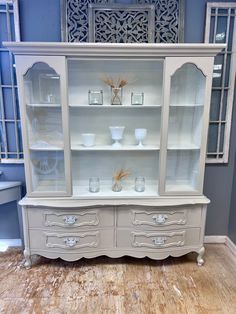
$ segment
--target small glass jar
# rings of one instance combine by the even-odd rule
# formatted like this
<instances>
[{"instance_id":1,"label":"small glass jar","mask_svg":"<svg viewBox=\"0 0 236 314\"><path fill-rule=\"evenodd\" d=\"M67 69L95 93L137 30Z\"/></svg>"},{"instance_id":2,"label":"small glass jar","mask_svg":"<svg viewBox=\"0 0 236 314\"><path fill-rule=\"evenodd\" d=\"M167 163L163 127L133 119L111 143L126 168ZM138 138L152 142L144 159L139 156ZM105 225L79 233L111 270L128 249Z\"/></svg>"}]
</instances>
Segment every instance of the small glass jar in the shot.
<instances>
[{"instance_id":1,"label":"small glass jar","mask_svg":"<svg viewBox=\"0 0 236 314\"><path fill-rule=\"evenodd\" d=\"M143 105L144 99L144 94L143 92L139 93L133 92L131 94L131 105Z\"/></svg>"},{"instance_id":2,"label":"small glass jar","mask_svg":"<svg viewBox=\"0 0 236 314\"><path fill-rule=\"evenodd\" d=\"M115 180L113 177L112 182L112 191L115 192L120 192L122 189L122 184L121 180Z\"/></svg>"},{"instance_id":3,"label":"small glass jar","mask_svg":"<svg viewBox=\"0 0 236 314\"><path fill-rule=\"evenodd\" d=\"M122 105L122 88L114 87L116 88L111 88L111 105Z\"/></svg>"},{"instance_id":4,"label":"small glass jar","mask_svg":"<svg viewBox=\"0 0 236 314\"><path fill-rule=\"evenodd\" d=\"M96 193L100 191L100 181L98 177L93 177L89 178L89 191L92 193Z\"/></svg>"},{"instance_id":5,"label":"small glass jar","mask_svg":"<svg viewBox=\"0 0 236 314\"><path fill-rule=\"evenodd\" d=\"M103 103L103 91L101 90L89 90L89 105L102 105Z\"/></svg>"},{"instance_id":6,"label":"small glass jar","mask_svg":"<svg viewBox=\"0 0 236 314\"><path fill-rule=\"evenodd\" d=\"M138 192L144 192L145 190L145 178L140 176L138 177L136 177L135 180L135 191Z\"/></svg>"}]
</instances>

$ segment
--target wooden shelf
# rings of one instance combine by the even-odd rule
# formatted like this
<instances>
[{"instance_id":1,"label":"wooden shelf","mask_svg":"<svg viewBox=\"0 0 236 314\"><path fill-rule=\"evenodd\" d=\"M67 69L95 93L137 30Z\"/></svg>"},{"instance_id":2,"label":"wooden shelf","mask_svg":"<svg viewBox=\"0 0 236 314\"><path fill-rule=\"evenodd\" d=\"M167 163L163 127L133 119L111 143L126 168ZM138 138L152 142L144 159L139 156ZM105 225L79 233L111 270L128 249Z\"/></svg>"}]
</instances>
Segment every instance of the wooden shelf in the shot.
<instances>
[{"instance_id":1,"label":"wooden shelf","mask_svg":"<svg viewBox=\"0 0 236 314\"><path fill-rule=\"evenodd\" d=\"M30 146L30 150L33 151L46 151L44 152L49 151L63 151L64 149L63 147L55 146L42 147Z\"/></svg>"},{"instance_id":2,"label":"wooden shelf","mask_svg":"<svg viewBox=\"0 0 236 314\"><path fill-rule=\"evenodd\" d=\"M113 192L111 188L111 183L109 184L100 184L100 191L96 193L89 192L89 188L87 183L87 185L74 185L73 188L73 196L77 196L93 198L112 197L110 198L123 197L157 197L158 195L158 185L152 185L146 184L145 187L145 191L143 192L136 192L134 188L134 183L129 186L124 186L121 192Z\"/></svg>"},{"instance_id":3,"label":"wooden shelf","mask_svg":"<svg viewBox=\"0 0 236 314\"><path fill-rule=\"evenodd\" d=\"M180 103L182 104L170 104L170 107L201 107L204 105L200 103L199 105L199 103L195 104L186 104L182 103L184 104Z\"/></svg>"},{"instance_id":4,"label":"wooden shelf","mask_svg":"<svg viewBox=\"0 0 236 314\"><path fill-rule=\"evenodd\" d=\"M200 147L194 144L190 143L178 143L174 144L169 144L167 148L169 150L200 150Z\"/></svg>"},{"instance_id":5,"label":"wooden shelf","mask_svg":"<svg viewBox=\"0 0 236 314\"><path fill-rule=\"evenodd\" d=\"M159 146L155 145L145 145L142 147L137 146L139 145L124 145L120 147L114 147L111 145L104 145L98 146L86 147L80 144L76 145L75 143L73 146L72 144L71 150L76 151L157 151L161 148Z\"/></svg>"},{"instance_id":6,"label":"wooden shelf","mask_svg":"<svg viewBox=\"0 0 236 314\"><path fill-rule=\"evenodd\" d=\"M47 103L28 103L27 105L28 107L41 108L60 108L61 106L61 104Z\"/></svg>"},{"instance_id":7,"label":"wooden shelf","mask_svg":"<svg viewBox=\"0 0 236 314\"><path fill-rule=\"evenodd\" d=\"M161 108L161 106L159 105L84 105L74 104L70 104L69 107L72 108L105 108L119 109L124 108L136 109L138 108L142 109L147 108Z\"/></svg>"}]
</instances>

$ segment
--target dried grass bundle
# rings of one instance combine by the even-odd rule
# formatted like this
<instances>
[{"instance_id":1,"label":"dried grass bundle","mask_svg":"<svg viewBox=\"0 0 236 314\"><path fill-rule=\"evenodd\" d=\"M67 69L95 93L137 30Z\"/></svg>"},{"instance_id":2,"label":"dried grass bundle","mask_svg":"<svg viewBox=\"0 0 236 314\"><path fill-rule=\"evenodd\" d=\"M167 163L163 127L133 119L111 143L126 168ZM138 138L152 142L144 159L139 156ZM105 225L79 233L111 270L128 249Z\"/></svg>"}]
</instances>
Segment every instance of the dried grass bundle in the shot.
<instances>
[{"instance_id":1,"label":"dried grass bundle","mask_svg":"<svg viewBox=\"0 0 236 314\"><path fill-rule=\"evenodd\" d=\"M123 179L127 179L130 175L130 171L129 171L125 169L122 168L118 170L114 173L113 178L116 181L121 181Z\"/></svg>"},{"instance_id":2,"label":"dried grass bundle","mask_svg":"<svg viewBox=\"0 0 236 314\"><path fill-rule=\"evenodd\" d=\"M128 80L119 78L118 79L116 82L112 77L110 77L105 76L101 78L103 82L112 88L121 88L128 84Z\"/></svg>"}]
</instances>

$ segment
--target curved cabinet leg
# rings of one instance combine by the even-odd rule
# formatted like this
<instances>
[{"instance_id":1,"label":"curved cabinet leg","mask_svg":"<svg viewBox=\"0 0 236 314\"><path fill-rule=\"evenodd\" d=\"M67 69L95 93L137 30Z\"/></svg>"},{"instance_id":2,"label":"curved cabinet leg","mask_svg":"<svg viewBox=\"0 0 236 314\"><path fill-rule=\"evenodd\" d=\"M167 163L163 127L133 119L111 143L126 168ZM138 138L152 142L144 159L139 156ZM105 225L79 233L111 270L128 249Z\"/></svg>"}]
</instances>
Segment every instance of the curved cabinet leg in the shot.
<instances>
[{"instance_id":1,"label":"curved cabinet leg","mask_svg":"<svg viewBox=\"0 0 236 314\"><path fill-rule=\"evenodd\" d=\"M24 252L25 261L24 264L25 268L28 269L31 267L32 263L29 250L25 249Z\"/></svg>"},{"instance_id":2,"label":"curved cabinet leg","mask_svg":"<svg viewBox=\"0 0 236 314\"><path fill-rule=\"evenodd\" d=\"M198 266L202 266L204 264L204 260L203 257L205 252L205 248L203 247L199 250L197 258L197 262Z\"/></svg>"}]
</instances>

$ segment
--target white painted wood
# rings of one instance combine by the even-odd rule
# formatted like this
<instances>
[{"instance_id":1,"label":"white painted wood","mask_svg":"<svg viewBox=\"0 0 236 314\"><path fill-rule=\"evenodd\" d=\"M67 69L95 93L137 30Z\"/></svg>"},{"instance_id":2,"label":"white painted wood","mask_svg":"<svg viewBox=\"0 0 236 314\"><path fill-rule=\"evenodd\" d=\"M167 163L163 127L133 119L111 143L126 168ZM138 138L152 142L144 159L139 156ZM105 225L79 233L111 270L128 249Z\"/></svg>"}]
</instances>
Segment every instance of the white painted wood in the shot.
<instances>
[{"instance_id":1,"label":"white painted wood","mask_svg":"<svg viewBox=\"0 0 236 314\"><path fill-rule=\"evenodd\" d=\"M20 54L25 55L62 55L78 57L83 57L86 59L89 57L124 57L128 57L133 54L134 58L146 57L151 58L175 56L184 57L189 55L199 57L214 56L224 48L225 48L225 44L162 44L156 43L158 44L130 43L121 44L113 43L66 43L26 42L14 43L16 42L3 42L3 45L6 47L16 55Z\"/></svg>"},{"instance_id":2,"label":"white painted wood","mask_svg":"<svg viewBox=\"0 0 236 314\"><path fill-rule=\"evenodd\" d=\"M25 266L30 267L32 254L37 254L52 258L60 257L66 260L74 260L84 257L93 257L103 254L113 257L128 255L139 257L147 256L156 259L182 255L192 251L198 254L197 261L199 265L203 263L203 242L205 225L206 205L210 202L202 193L202 188L209 107L209 94L212 73L213 57L225 45L182 44L178 45L142 44L117 44L19 43L6 43L7 47L16 54L17 70L20 93L28 194L20 203L23 208L25 247ZM27 83L28 91L24 89L22 76L37 62L45 62L60 76L60 104L55 98L51 107L37 92L31 99L26 95L34 85ZM29 154L42 154L42 159L49 154L63 155L63 149L66 180L66 185L59 178L54 192L51 188L50 175L43 181L43 185L35 185L40 178L31 171ZM199 70L192 75L193 82L198 81L198 74L206 78L197 86L189 84L185 97L170 99L170 80L176 70L186 63L195 64ZM62 123L63 137L48 141L48 132L42 128L38 132L36 141L32 130L28 131L29 120L36 111L43 124L45 111L53 125L58 123L62 109ZM109 90L101 78L102 74L128 80L128 84L123 87L124 93L123 106L111 106ZM176 152L181 156L178 176L169 183L169 190L167 194L164 187L167 146L171 162L171 167L177 167ZM112 177L115 171L121 168L128 169L131 173L128 179L123 181L121 192L112 192ZM113 147L109 126L126 126L121 142L121 149ZM88 92L93 89L103 90L105 104L98 106L90 106L88 100ZM135 133L136 128L148 129L143 148L138 148ZM144 92L144 105L132 107L130 94L134 92ZM95 133L95 145L91 147L84 147L82 140L82 133ZM96 193L89 192L89 181L90 177L98 177L100 181L100 191ZM135 180L136 176L143 176L145 180L145 192L135 192ZM169 116L177 121L168 129ZM33 182L38 190L33 190ZM180 130L178 138L176 129ZM172 141L168 142L168 134Z\"/></svg>"},{"instance_id":3,"label":"white painted wood","mask_svg":"<svg viewBox=\"0 0 236 314\"><path fill-rule=\"evenodd\" d=\"M116 196L116 198L112 197L99 197L95 194L93 198L92 196L86 197L81 197L75 196L68 198L69 197L51 198L37 198L25 197L18 203L22 206L42 206L47 207L66 208L64 207L71 208L76 207L103 206L133 205L142 206L177 206L186 205L205 204L209 204L210 200L204 196L183 196L173 197L169 196L165 197L157 196L159 197L146 197L141 196L140 198L134 197L120 197Z\"/></svg>"},{"instance_id":4,"label":"white painted wood","mask_svg":"<svg viewBox=\"0 0 236 314\"><path fill-rule=\"evenodd\" d=\"M162 124L162 130L160 164L160 194L172 194L181 195L190 193L193 194L201 194L203 187L204 170L209 114L210 97L209 90L211 87L212 78L213 58L208 57L204 58L185 57L173 58L166 58L165 65L164 98L164 102ZM171 80L174 74L177 70L182 68L186 64L195 64L205 77L205 81L199 88L202 92L204 98L199 96L199 90L197 91L196 98L197 107L192 106L197 113L196 118L189 124L192 118L192 113L189 108L184 111L179 111L177 106L174 112L171 105ZM190 144L195 141L193 144L201 150L195 151L178 152L178 150L171 152L168 151L169 145L178 147L178 141L182 142L186 142ZM190 88L190 93L185 94L186 99L179 98L174 96L179 102L187 103L192 96L192 88ZM179 183L175 175L173 183L168 177L172 171L173 175L178 167L177 177L179 175ZM199 106L198 97L202 98L200 103L204 103L204 107ZM188 177L189 169L193 169L192 176ZM178 121L182 123L178 127ZM179 89L175 91L178 93ZM173 117L170 115L174 113Z\"/></svg>"},{"instance_id":5,"label":"white painted wood","mask_svg":"<svg viewBox=\"0 0 236 314\"><path fill-rule=\"evenodd\" d=\"M16 56L17 73L19 88L20 103L22 119L22 127L25 162L25 169L28 195L35 196L71 195L71 179L70 156L69 152L70 150L70 144L68 126L68 117L67 94L67 90L63 87L67 85L66 70L66 61L64 57L53 57L49 56L47 57L33 56L29 57L23 56ZM60 77L60 86L61 112L64 151L64 160L65 182L65 186L60 188L60 191L50 191L50 184L47 189L42 187L42 190L34 190L33 185L34 180L36 179L33 172L33 168L31 164L29 147L30 143L30 139L32 132L30 132L31 122L32 122L27 115L27 111L26 104L28 104L27 99L27 92L24 85L24 75L31 69L34 64L42 62L55 70ZM55 109L48 109L48 114L51 114L52 120L57 112L51 110Z\"/></svg>"}]
</instances>

